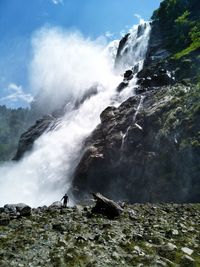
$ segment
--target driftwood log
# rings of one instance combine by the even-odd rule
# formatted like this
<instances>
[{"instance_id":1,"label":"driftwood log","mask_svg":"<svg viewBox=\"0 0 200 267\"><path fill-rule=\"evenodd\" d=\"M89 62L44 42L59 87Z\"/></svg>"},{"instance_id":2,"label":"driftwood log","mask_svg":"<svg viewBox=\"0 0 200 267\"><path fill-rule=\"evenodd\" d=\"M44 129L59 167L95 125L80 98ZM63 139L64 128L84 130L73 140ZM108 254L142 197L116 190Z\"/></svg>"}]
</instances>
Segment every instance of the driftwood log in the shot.
<instances>
[{"instance_id":1,"label":"driftwood log","mask_svg":"<svg viewBox=\"0 0 200 267\"><path fill-rule=\"evenodd\" d=\"M119 216L123 210L117 203L112 200L109 199L105 197L99 193L92 193L93 197L96 202L96 205L93 207L91 212L93 213L100 214L104 215L111 219L115 219L114 218Z\"/></svg>"}]
</instances>

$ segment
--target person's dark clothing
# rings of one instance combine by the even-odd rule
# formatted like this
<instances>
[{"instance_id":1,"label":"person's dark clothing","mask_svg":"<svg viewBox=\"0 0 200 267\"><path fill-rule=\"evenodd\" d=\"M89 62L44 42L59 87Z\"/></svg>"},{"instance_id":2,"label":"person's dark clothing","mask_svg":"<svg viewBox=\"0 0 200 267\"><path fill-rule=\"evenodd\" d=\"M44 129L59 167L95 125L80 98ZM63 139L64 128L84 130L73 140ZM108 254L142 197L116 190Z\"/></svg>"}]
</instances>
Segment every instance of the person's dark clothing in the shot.
<instances>
[{"instance_id":1,"label":"person's dark clothing","mask_svg":"<svg viewBox=\"0 0 200 267\"><path fill-rule=\"evenodd\" d=\"M67 194L65 194L61 200L62 201L63 199L63 206L66 207L67 206L68 198Z\"/></svg>"}]
</instances>

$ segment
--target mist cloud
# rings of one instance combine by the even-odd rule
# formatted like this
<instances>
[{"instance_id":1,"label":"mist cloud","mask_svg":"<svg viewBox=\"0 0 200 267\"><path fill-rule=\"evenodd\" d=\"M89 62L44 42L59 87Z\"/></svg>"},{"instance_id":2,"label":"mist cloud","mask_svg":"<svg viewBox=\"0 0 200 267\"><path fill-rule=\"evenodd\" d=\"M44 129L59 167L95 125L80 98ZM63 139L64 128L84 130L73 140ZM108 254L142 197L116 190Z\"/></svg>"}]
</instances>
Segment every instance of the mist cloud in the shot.
<instances>
[{"instance_id":1,"label":"mist cloud","mask_svg":"<svg viewBox=\"0 0 200 267\"><path fill-rule=\"evenodd\" d=\"M90 88L92 84L100 83L104 86L108 86L112 81L110 80L112 69L111 63L108 58L105 52L105 45L96 40L85 39L79 32L68 32L58 28L44 28L34 34L32 42L33 48L33 56L30 68L30 82L32 90L35 94L39 94L39 101L41 106L45 105L52 110L56 109L65 101L72 99L80 99L85 92Z\"/></svg>"}]
</instances>

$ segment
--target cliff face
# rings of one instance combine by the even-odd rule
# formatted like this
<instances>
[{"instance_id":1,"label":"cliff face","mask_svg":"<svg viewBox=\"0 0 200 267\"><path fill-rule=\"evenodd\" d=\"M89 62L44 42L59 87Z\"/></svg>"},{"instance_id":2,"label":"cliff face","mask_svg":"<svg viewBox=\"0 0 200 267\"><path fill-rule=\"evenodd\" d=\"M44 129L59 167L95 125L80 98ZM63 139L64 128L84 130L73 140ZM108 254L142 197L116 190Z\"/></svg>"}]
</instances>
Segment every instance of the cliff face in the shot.
<instances>
[{"instance_id":1,"label":"cliff face","mask_svg":"<svg viewBox=\"0 0 200 267\"><path fill-rule=\"evenodd\" d=\"M120 108L109 107L101 113L101 123L87 140L85 144L85 152L76 169L73 184L76 198L82 198L92 191L99 191L115 199L126 199L133 202L159 201L188 202L200 202L200 181L199 176L200 170L199 165L200 161L199 116L199 104L200 88L197 84L200 62L198 49L182 57L175 59L173 55L174 51L166 46L166 37L163 32L164 28L160 20L156 19L152 23L152 29L146 58L143 69L138 75L138 83L137 94L121 104ZM120 43L118 53L127 40L126 35ZM174 40L178 39L177 35ZM116 62L121 59L117 58Z\"/></svg>"},{"instance_id":2,"label":"cliff face","mask_svg":"<svg viewBox=\"0 0 200 267\"><path fill-rule=\"evenodd\" d=\"M101 114L101 123L86 142L86 150L84 155L76 170L74 181L74 186L80 188L76 196L82 198L84 194L93 191L99 191L115 199L126 199L133 202L160 201L189 202L198 202L200 199L200 187L199 174L200 152L199 133L200 129L199 118L199 110L196 104L196 100L188 97L195 94L198 89L195 87L186 87L182 85L168 86L157 89L153 89L139 95L130 98L122 104L119 108L109 107Z\"/></svg>"}]
</instances>

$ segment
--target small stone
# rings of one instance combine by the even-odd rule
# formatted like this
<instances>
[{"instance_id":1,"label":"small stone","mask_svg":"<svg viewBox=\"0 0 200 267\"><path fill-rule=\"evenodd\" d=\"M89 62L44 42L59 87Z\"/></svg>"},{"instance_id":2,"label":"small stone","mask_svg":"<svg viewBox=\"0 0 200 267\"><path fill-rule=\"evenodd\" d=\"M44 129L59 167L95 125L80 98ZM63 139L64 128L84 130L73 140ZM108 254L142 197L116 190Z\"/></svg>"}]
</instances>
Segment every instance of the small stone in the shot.
<instances>
[{"instance_id":1,"label":"small stone","mask_svg":"<svg viewBox=\"0 0 200 267\"><path fill-rule=\"evenodd\" d=\"M172 236L173 235L175 236L179 234L178 230L173 230L172 232Z\"/></svg>"},{"instance_id":2,"label":"small stone","mask_svg":"<svg viewBox=\"0 0 200 267\"><path fill-rule=\"evenodd\" d=\"M118 260L120 257L118 253L117 252L113 252L112 255L113 258Z\"/></svg>"},{"instance_id":3,"label":"small stone","mask_svg":"<svg viewBox=\"0 0 200 267\"><path fill-rule=\"evenodd\" d=\"M144 256L145 254L138 246L134 246L134 249L136 253L140 256Z\"/></svg>"},{"instance_id":4,"label":"small stone","mask_svg":"<svg viewBox=\"0 0 200 267\"><path fill-rule=\"evenodd\" d=\"M67 242L64 240L66 239L60 238L58 242L58 245L64 247L68 246L67 245Z\"/></svg>"},{"instance_id":5,"label":"small stone","mask_svg":"<svg viewBox=\"0 0 200 267\"><path fill-rule=\"evenodd\" d=\"M156 265L164 267L168 266L166 265L168 264L163 261L159 259L156 261Z\"/></svg>"},{"instance_id":6,"label":"small stone","mask_svg":"<svg viewBox=\"0 0 200 267\"><path fill-rule=\"evenodd\" d=\"M164 257L168 256L172 254L174 254L175 249L177 249L177 248L174 244L170 243L166 243L168 244L163 245L159 247L158 246L158 251L159 255L163 256Z\"/></svg>"},{"instance_id":7,"label":"small stone","mask_svg":"<svg viewBox=\"0 0 200 267\"><path fill-rule=\"evenodd\" d=\"M185 247L183 247L181 248L182 252L183 252L189 255L189 256L193 254L194 251L192 249Z\"/></svg>"},{"instance_id":8,"label":"small stone","mask_svg":"<svg viewBox=\"0 0 200 267\"><path fill-rule=\"evenodd\" d=\"M176 245L175 245L171 243L167 243L165 246L166 250L171 251L172 251L176 249L177 249Z\"/></svg>"}]
</instances>

